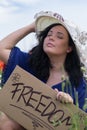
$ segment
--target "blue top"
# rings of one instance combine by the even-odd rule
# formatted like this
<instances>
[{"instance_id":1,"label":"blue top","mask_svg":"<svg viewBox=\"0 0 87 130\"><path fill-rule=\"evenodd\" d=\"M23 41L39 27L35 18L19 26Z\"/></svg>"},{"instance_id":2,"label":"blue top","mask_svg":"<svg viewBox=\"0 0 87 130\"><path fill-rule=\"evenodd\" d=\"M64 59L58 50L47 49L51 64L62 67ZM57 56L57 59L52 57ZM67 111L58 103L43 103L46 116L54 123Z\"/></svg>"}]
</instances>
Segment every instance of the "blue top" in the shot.
<instances>
[{"instance_id":1,"label":"blue top","mask_svg":"<svg viewBox=\"0 0 87 130\"><path fill-rule=\"evenodd\" d=\"M29 53L24 52L19 49L18 47L14 47L11 52L10 55L8 62L8 64L7 64L3 74L3 83L5 83L12 72L16 66L17 65L18 65L25 70L30 73L34 75L33 71L29 68L29 63L28 61L30 56ZM86 95L85 93L86 89L86 84L84 80L85 79L81 79L80 85L76 88L75 89L74 85L71 85L70 82L67 83L67 81L64 81L53 86L51 87L54 89L56 88L60 91L62 91L62 83L64 82L68 84L66 85L66 86L64 91L70 94L72 97L74 101L74 104L76 104L75 100L76 102L76 99L75 99L77 92L78 94L78 98L79 106L82 110L84 104L84 100ZM44 79L43 80L44 82Z\"/></svg>"}]
</instances>

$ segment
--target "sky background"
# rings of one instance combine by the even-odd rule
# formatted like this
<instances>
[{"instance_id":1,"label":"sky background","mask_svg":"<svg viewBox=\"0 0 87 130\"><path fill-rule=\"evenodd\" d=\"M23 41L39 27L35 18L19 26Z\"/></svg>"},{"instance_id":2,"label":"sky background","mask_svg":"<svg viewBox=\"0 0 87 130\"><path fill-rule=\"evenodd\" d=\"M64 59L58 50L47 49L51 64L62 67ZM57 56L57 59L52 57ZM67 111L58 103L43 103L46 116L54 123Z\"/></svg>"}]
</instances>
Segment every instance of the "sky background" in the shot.
<instances>
[{"instance_id":1,"label":"sky background","mask_svg":"<svg viewBox=\"0 0 87 130\"><path fill-rule=\"evenodd\" d=\"M0 39L1 39L10 33L24 26L33 22L34 20L34 15L39 12L42 11L50 11L57 12L63 16L64 18L74 22L75 23L83 30L85 30L87 33L87 0L0 0ZM33 47L36 43L36 41L33 34L31 34L23 39L18 45L21 49L27 51Z\"/></svg>"}]
</instances>

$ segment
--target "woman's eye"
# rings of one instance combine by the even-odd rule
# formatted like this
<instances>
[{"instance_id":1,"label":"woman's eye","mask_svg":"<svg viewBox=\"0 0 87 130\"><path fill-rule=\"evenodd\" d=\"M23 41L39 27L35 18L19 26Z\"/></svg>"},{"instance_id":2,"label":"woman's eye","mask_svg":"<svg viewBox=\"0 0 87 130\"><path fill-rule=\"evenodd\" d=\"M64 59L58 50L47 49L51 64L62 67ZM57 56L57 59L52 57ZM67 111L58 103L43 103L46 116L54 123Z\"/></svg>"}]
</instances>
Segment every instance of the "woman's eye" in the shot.
<instances>
[{"instance_id":1,"label":"woman's eye","mask_svg":"<svg viewBox=\"0 0 87 130\"><path fill-rule=\"evenodd\" d=\"M62 39L63 39L63 36L58 35L57 38Z\"/></svg>"},{"instance_id":2,"label":"woman's eye","mask_svg":"<svg viewBox=\"0 0 87 130\"><path fill-rule=\"evenodd\" d=\"M47 36L52 36L52 34L47 34Z\"/></svg>"},{"instance_id":3,"label":"woman's eye","mask_svg":"<svg viewBox=\"0 0 87 130\"><path fill-rule=\"evenodd\" d=\"M63 36L61 35L56 35L54 36L60 39L63 39ZM49 37L53 35L52 33L48 33L47 36Z\"/></svg>"}]
</instances>

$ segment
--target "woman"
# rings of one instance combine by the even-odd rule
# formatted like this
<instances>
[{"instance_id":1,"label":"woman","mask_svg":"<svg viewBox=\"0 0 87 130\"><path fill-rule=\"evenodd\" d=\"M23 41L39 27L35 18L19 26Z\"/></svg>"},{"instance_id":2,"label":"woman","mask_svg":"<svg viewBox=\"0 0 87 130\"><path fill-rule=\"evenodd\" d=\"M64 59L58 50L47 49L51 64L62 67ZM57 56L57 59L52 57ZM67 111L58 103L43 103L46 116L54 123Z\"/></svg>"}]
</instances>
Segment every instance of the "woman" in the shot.
<instances>
[{"instance_id":1,"label":"woman","mask_svg":"<svg viewBox=\"0 0 87 130\"><path fill-rule=\"evenodd\" d=\"M58 100L64 103L72 103L76 104L75 96L75 92L79 93L78 94L78 98L79 106L82 110L84 104L86 85L86 83L83 77L83 74L81 70L81 62L77 51L76 46L73 40L73 37L65 23L64 19L58 14L52 14L49 12L41 12L41 14L37 15L37 18L35 22L12 33L5 38L0 41L0 59L7 65L3 75L3 83L5 83L13 70L14 70L15 66L18 65L27 71L35 76L39 79L44 82L51 87L56 90L57 94L57 100ZM38 45L28 53L23 52L18 48L14 46L23 38L31 32L36 32L37 35ZM8 123L6 129L5 125L7 122L2 123L1 126L1 130L8 129L10 125L11 126L11 130L13 130L13 126L17 127L14 129L22 130L23 128L8 118L7 121L9 121L9 125ZM5 118L7 118L5 114Z\"/></svg>"}]
</instances>

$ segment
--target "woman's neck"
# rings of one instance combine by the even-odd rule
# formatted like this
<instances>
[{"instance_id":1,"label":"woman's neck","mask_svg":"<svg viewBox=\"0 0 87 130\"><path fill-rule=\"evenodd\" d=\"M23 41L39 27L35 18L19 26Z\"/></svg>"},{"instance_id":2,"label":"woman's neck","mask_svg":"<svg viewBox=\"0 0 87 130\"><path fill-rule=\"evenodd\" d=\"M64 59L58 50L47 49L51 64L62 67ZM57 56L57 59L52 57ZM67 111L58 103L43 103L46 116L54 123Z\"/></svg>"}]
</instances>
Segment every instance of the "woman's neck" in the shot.
<instances>
[{"instance_id":1,"label":"woman's neck","mask_svg":"<svg viewBox=\"0 0 87 130\"><path fill-rule=\"evenodd\" d=\"M52 68L50 69L53 71L58 71L56 72L64 71L64 66L65 58L60 58L56 57L58 58L52 58L50 59Z\"/></svg>"}]
</instances>

